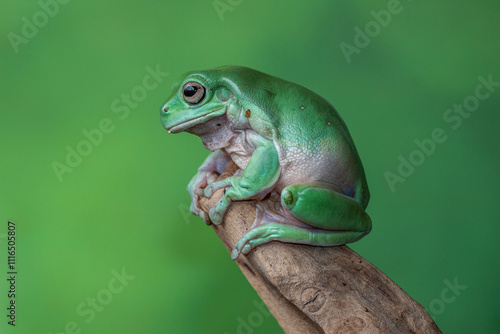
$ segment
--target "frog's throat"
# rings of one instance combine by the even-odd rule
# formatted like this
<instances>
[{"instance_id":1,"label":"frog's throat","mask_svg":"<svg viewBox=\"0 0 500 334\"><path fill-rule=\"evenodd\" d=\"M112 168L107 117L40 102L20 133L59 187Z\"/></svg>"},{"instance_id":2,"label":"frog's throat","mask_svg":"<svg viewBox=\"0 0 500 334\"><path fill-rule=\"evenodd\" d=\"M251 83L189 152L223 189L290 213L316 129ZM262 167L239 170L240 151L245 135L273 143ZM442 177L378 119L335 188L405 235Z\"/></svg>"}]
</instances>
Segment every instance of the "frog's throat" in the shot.
<instances>
[{"instance_id":1,"label":"frog's throat","mask_svg":"<svg viewBox=\"0 0 500 334\"><path fill-rule=\"evenodd\" d=\"M222 107L222 108L210 111L207 113L199 116L195 118L172 126L168 128L167 129L169 133L177 133L182 132L196 125L204 123L213 118L221 115L225 113L226 111L226 106Z\"/></svg>"}]
</instances>

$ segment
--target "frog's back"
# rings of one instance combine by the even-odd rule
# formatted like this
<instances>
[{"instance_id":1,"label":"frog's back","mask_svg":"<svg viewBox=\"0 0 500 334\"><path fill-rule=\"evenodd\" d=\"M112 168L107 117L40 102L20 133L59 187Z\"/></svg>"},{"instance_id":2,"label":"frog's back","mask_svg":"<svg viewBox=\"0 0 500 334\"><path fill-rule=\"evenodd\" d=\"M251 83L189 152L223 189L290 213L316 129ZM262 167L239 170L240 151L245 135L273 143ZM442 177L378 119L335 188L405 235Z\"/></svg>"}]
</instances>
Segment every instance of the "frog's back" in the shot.
<instances>
[{"instance_id":1,"label":"frog's back","mask_svg":"<svg viewBox=\"0 0 500 334\"><path fill-rule=\"evenodd\" d=\"M321 96L302 86L249 68L237 66L225 66L210 70L200 72L215 86L224 86L231 90L240 100L250 101L263 112L259 117L266 119L272 126L273 139L280 155L280 163L284 170L290 171L283 181L285 187L289 183L308 182L314 180L334 183L344 193L355 198L364 208L368 204L369 194L364 172L362 165L353 141L345 124L333 106Z\"/></svg>"}]
</instances>

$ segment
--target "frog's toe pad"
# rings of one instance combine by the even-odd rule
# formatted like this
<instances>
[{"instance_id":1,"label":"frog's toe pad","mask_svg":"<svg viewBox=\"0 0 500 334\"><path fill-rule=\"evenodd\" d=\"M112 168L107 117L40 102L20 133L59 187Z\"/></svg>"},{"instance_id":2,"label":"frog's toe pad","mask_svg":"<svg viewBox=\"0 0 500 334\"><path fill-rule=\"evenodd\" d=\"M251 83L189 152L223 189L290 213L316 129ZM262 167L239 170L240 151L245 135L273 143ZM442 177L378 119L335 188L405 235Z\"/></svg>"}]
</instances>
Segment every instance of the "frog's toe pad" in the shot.
<instances>
[{"instance_id":1,"label":"frog's toe pad","mask_svg":"<svg viewBox=\"0 0 500 334\"><path fill-rule=\"evenodd\" d=\"M231 258L234 260L238 258L239 254L243 254L245 255L249 253L258 246L280 238L282 234L282 225L278 223L268 223L254 228L242 237L235 245L231 253Z\"/></svg>"},{"instance_id":2,"label":"frog's toe pad","mask_svg":"<svg viewBox=\"0 0 500 334\"><path fill-rule=\"evenodd\" d=\"M209 217L211 222L215 225L220 225L222 221L222 217L221 216L215 209L215 207L214 207L209 210Z\"/></svg>"}]
</instances>

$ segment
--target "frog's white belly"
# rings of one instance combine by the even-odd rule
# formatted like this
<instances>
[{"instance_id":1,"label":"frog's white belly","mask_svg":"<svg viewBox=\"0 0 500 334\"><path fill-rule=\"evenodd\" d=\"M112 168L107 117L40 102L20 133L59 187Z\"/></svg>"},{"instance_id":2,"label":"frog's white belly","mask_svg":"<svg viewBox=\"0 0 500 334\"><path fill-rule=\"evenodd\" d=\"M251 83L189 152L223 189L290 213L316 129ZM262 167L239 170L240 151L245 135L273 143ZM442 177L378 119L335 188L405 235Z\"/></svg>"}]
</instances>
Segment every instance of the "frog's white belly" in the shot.
<instances>
[{"instance_id":1,"label":"frog's white belly","mask_svg":"<svg viewBox=\"0 0 500 334\"><path fill-rule=\"evenodd\" d=\"M250 159L250 157L248 156L244 156L233 153L234 154L230 154L231 158L234 162L239 168L244 170L246 167Z\"/></svg>"},{"instance_id":2,"label":"frog's white belly","mask_svg":"<svg viewBox=\"0 0 500 334\"><path fill-rule=\"evenodd\" d=\"M331 145L336 151L318 148L315 152L305 150L301 147L297 147L277 148L280 159L280 166L284 171L275 187L279 192L288 185L304 183L315 181L330 184L333 188L342 193L350 189L354 189L356 182L356 169L352 168L356 163L352 155L349 151L338 149L336 145Z\"/></svg>"},{"instance_id":3,"label":"frog's white belly","mask_svg":"<svg viewBox=\"0 0 500 334\"><path fill-rule=\"evenodd\" d=\"M252 131L245 130L247 131L239 131L238 135L234 136L229 143L224 149L230 156L236 165L241 169L245 169L249 162L254 151L257 147L253 144L252 137L256 134Z\"/></svg>"}]
</instances>

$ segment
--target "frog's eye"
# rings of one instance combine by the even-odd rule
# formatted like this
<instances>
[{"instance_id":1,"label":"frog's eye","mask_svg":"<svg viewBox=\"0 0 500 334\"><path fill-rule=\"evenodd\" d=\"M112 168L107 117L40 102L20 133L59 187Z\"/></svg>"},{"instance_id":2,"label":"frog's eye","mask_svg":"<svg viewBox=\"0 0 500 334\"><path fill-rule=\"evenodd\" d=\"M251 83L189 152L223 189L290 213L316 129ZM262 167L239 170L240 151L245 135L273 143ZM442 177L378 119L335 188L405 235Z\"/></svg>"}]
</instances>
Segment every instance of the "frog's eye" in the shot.
<instances>
[{"instance_id":1,"label":"frog's eye","mask_svg":"<svg viewBox=\"0 0 500 334\"><path fill-rule=\"evenodd\" d=\"M205 89L200 83L193 81L191 81L186 83L183 87L182 92L183 90L183 97L185 101L192 104L196 104L201 102L204 99L205 95Z\"/></svg>"}]
</instances>

